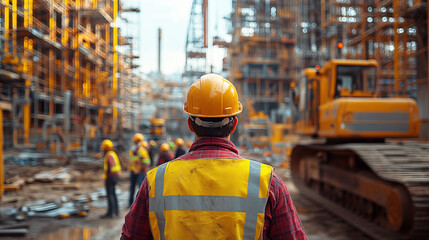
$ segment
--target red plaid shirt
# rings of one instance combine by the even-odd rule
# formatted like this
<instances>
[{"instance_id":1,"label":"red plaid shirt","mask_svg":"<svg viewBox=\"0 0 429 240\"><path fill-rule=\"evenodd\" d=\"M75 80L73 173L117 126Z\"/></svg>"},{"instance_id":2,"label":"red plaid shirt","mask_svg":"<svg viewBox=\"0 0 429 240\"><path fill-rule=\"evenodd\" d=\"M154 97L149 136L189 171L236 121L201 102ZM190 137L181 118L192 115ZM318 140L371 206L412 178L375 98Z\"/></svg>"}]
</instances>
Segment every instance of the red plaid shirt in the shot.
<instances>
[{"instance_id":1,"label":"red plaid shirt","mask_svg":"<svg viewBox=\"0 0 429 240\"><path fill-rule=\"evenodd\" d=\"M300 239L308 239L305 232L297 212L293 204L291 197L285 184L274 172L270 186L268 201L265 210L265 218L263 235L263 239L285 239L289 240ZM148 186L147 179L145 179L135 200L129 211L125 217L125 222L122 228L122 234L121 239L153 239L150 227L148 215L149 211L149 205ZM231 141L221 138L215 138L201 137L191 147L188 153L178 158L184 160L207 158L243 158L238 155L238 151Z\"/></svg>"}]
</instances>

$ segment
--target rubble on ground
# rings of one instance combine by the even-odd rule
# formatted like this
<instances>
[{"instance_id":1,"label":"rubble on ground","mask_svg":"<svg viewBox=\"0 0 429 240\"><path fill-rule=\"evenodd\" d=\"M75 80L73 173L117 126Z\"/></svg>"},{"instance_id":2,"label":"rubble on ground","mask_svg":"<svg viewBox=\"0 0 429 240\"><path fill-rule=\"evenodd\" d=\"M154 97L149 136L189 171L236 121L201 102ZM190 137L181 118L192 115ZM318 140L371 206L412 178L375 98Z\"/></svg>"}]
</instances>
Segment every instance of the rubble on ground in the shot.
<instances>
[{"instance_id":1,"label":"rubble on ground","mask_svg":"<svg viewBox=\"0 0 429 240\"><path fill-rule=\"evenodd\" d=\"M39 219L52 219L56 221L60 219L75 218L80 218L88 216L91 208L102 208L103 210L107 208L106 195L102 178L103 158L96 159L91 156L77 156L67 160L50 154L40 153L5 153L5 192L0 200L0 236L25 236L29 231L27 221ZM121 190L117 189L118 198L123 202L128 202L128 194L123 194ZM119 155L121 165L126 166L126 155ZM123 179L128 179L127 174L124 173Z\"/></svg>"}]
</instances>

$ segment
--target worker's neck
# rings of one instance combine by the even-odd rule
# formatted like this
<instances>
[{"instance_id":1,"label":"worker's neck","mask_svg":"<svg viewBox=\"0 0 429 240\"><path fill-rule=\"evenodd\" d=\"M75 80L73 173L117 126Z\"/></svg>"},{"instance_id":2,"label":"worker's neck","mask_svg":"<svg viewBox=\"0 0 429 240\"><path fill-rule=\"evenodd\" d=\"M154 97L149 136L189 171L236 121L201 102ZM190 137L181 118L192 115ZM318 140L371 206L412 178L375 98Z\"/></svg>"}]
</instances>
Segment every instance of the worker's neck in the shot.
<instances>
[{"instance_id":1,"label":"worker's neck","mask_svg":"<svg viewBox=\"0 0 429 240\"><path fill-rule=\"evenodd\" d=\"M228 137L223 137L223 139L230 140L230 135L226 136ZM201 139L201 137L195 134L195 140L198 140L200 137Z\"/></svg>"}]
</instances>

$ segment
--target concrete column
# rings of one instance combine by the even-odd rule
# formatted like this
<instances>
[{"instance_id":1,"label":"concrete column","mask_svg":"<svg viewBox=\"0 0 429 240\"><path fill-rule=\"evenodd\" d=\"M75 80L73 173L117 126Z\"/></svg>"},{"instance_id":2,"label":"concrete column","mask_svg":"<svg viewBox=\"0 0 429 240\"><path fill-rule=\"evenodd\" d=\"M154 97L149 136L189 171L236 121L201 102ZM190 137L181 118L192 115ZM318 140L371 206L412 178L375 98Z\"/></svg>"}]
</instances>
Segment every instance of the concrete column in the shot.
<instances>
[{"instance_id":1,"label":"concrete column","mask_svg":"<svg viewBox=\"0 0 429 240\"><path fill-rule=\"evenodd\" d=\"M64 135L65 155L67 159L69 148L70 150L70 141L69 137L71 124L71 91L69 90L65 92L64 109Z\"/></svg>"}]
</instances>

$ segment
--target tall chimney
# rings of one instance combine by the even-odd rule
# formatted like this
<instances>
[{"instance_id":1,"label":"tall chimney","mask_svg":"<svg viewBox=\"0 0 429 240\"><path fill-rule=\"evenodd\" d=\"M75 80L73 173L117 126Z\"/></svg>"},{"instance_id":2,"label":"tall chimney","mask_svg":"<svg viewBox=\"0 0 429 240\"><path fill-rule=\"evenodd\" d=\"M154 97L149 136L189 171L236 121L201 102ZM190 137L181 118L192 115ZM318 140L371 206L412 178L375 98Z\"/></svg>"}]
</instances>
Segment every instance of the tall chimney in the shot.
<instances>
[{"instance_id":1,"label":"tall chimney","mask_svg":"<svg viewBox=\"0 0 429 240\"><path fill-rule=\"evenodd\" d=\"M158 71L161 75L161 46L162 32L161 28L158 28Z\"/></svg>"}]
</instances>

